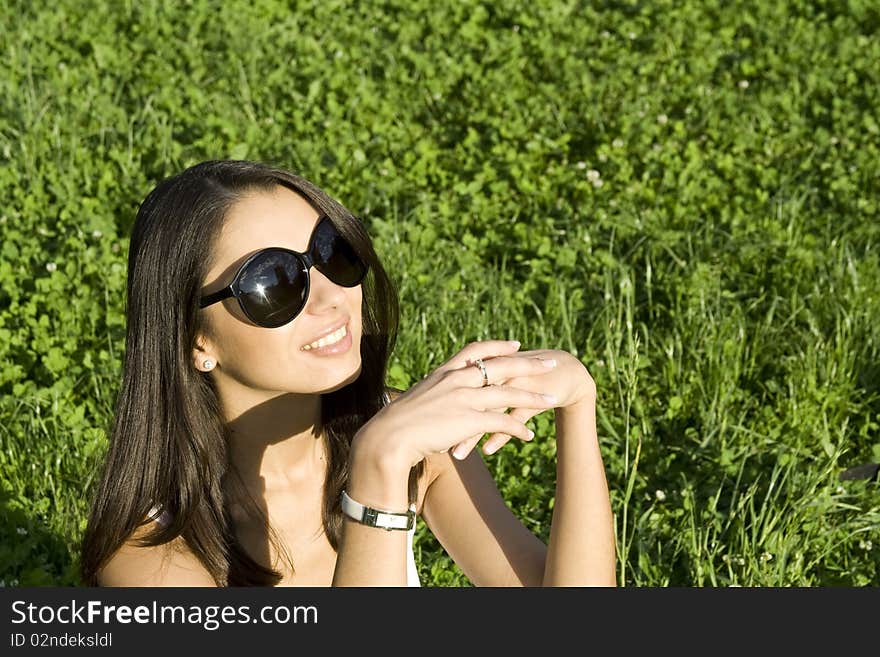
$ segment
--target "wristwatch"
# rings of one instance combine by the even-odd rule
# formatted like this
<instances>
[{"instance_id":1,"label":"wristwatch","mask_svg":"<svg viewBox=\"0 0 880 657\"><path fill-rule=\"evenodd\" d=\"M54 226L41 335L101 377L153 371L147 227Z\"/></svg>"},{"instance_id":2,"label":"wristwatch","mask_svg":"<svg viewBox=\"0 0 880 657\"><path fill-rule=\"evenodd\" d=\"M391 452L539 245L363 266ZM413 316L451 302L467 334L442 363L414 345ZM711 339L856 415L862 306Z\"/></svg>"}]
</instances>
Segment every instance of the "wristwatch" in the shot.
<instances>
[{"instance_id":1,"label":"wristwatch","mask_svg":"<svg viewBox=\"0 0 880 657\"><path fill-rule=\"evenodd\" d=\"M382 528L388 531L395 530L411 530L415 525L415 514L414 504L406 513L398 513L369 507L353 500L343 489L341 500L341 507L344 514L362 524L372 527Z\"/></svg>"}]
</instances>

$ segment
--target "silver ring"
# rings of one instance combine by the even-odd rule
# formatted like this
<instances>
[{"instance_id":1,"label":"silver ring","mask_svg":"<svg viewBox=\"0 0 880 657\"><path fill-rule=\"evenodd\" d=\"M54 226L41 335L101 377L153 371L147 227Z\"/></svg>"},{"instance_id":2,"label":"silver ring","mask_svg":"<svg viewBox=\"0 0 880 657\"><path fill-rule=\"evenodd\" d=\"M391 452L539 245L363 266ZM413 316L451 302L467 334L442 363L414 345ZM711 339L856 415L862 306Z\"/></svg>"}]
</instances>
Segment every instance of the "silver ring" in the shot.
<instances>
[{"instance_id":1,"label":"silver ring","mask_svg":"<svg viewBox=\"0 0 880 657\"><path fill-rule=\"evenodd\" d=\"M477 358L474 362L474 365L478 366L482 373L483 379L483 383L482 387L485 387L489 385L488 380L488 376L486 368L482 359Z\"/></svg>"}]
</instances>

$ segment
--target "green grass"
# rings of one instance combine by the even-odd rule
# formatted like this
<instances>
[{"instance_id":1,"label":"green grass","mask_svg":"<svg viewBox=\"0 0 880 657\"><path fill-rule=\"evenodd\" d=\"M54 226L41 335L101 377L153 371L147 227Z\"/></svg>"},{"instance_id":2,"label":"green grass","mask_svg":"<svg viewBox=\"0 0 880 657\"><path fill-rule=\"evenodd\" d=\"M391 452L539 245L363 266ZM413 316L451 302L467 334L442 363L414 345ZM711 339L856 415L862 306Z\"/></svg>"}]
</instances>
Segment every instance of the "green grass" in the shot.
<instances>
[{"instance_id":1,"label":"green grass","mask_svg":"<svg viewBox=\"0 0 880 657\"><path fill-rule=\"evenodd\" d=\"M579 356L597 381L599 432L615 513L619 583L630 586L859 586L880 584L880 486L875 482L837 480L846 466L880 460L878 194L880 152L880 11L868 1L686 3L576 2L314 2L292 10L283 2L60 2L47 7L14 1L0 20L0 286L0 579L4 585L76 584L76 546L83 531L90 487L104 449L124 348L125 255L137 205L157 180L205 158L244 157L281 164L310 178L363 217L401 294L402 327L389 382L406 388L472 339L516 338L527 348L560 348ZM485 458L516 515L546 540L554 495L555 455L552 413L531 422L539 437ZM423 584L458 586L468 582L420 522L415 549Z\"/></svg>"}]
</instances>

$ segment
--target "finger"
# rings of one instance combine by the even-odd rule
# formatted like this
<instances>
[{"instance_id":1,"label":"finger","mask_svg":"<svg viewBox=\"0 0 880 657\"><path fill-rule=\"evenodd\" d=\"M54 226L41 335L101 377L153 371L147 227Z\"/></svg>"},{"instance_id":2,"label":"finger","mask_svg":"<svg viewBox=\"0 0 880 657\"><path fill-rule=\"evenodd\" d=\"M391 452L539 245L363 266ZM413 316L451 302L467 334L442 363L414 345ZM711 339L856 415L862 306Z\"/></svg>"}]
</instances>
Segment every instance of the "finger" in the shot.
<instances>
[{"instance_id":1,"label":"finger","mask_svg":"<svg viewBox=\"0 0 880 657\"><path fill-rule=\"evenodd\" d=\"M500 356L489 359L484 359L483 364L486 370L486 377L490 385L497 385L507 383L513 378L522 377L533 377L553 371L557 364L556 359L545 359L538 357L525 357L518 355ZM444 378L456 385L464 387L485 387L481 369L472 361L463 367L445 372Z\"/></svg>"},{"instance_id":2,"label":"finger","mask_svg":"<svg viewBox=\"0 0 880 657\"><path fill-rule=\"evenodd\" d=\"M467 389L468 400L471 406L477 410L486 410L498 408L538 408L545 410L552 408L558 403L558 399L554 396L526 390L508 385L491 385L474 390Z\"/></svg>"},{"instance_id":3,"label":"finger","mask_svg":"<svg viewBox=\"0 0 880 657\"><path fill-rule=\"evenodd\" d=\"M459 460L463 460L473 449L478 443L484 434L481 433L459 443L453 448L451 452L454 457Z\"/></svg>"},{"instance_id":4,"label":"finger","mask_svg":"<svg viewBox=\"0 0 880 657\"><path fill-rule=\"evenodd\" d=\"M493 454L510 441L511 437L509 434L501 433L494 433L483 443L482 450L484 454L489 455Z\"/></svg>"},{"instance_id":5,"label":"finger","mask_svg":"<svg viewBox=\"0 0 880 657\"><path fill-rule=\"evenodd\" d=\"M511 434L503 432L492 432L482 447L485 454L494 453L511 439ZM549 409L545 408L515 408L508 415L524 425L533 417ZM442 450L441 454L450 451L454 454L458 450L464 454L468 453L477 445L484 434L477 434L468 439L452 446L447 450ZM506 413L510 407L488 409L498 413ZM521 439L528 441L533 439L527 435Z\"/></svg>"},{"instance_id":6,"label":"finger","mask_svg":"<svg viewBox=\"0 0 880 657\"><path fill-rule=\"evenodd\" d=\"M503 432L495 432L490 435L483 444L482 451L488 455L495 453L502 447L509 442L512 437L511 435ZM516 408L509 415L515 418L524 424L530 419L548 409L530 409ZM534 437L527 437L522 439L526 441L531 441Z\"/></svg>"},{"instance_id":7,"label":"finger","mask_svg":"<svg viewBox=\"0 0 880 657\"><path fill-rule=\"evenodd\" d=\"M483 446L484 453L490 454L496 451L510 440L511 436L509 433L501 432L492 432ZM508 416L514 418L524 425L533 417L549 409L545 408L540 409L522 408L516 408L509 413ZM484 434L478 434L449 448L454 455L457 449L461 451L459 453L467 454L477 445ZM488 409L493 412L506 413L510 407ZM530 440L533 438L526 435L523 440ZM486 451L487 446L492 447L491 451ZM444 450L440 453L444 453L448 450Z\"/></svg>"},{"instance_id":8,"label":"finger","mask_svg":"<svg viewBox=\"0 0 880 657\"><path fill-rule=\"evenodd\" d=\"M498 385L508 383L515 378L529 378L552 372L557 366L556 359L533 356L526 357L519 354L509 356L497 357L492 359L484 360L483 365L486 370L486 377L490 385ZM482 370L473 362L470 368L478 370L482 382Z\"/></svg>"},{"instance_id":9,"label":"finger","mask_svg":"<svg viewBox=\"0 0 880 657\"><path fill-rule=\"evenodd\" d=\"M473 449L479 441L486 433L481 433L476 435L475 435L470 438L450 447L448 450L442 450L441 453L445 453L447 451L455 452L456 448L460 447L466 453ZM496 408L491 410L502 413L506 413L508 409L506 406L502 408Z\"/></svg>"},{"instance_id":10,"label":"finger","mask_svg":"<svg viewBox=\"0 0 880 657\"><path fill-rule=\"evenodd\" d=\"M482 413L481 425L486 427L488 433L501 432L524 439L534 438L534 433L520 421L507 414L487 411ZM454 449L452 453L454 457L460 460L466 457L479 441L483 434L482 433L458 444Z\"/></svg>"},{"instance_id":11,"label":"finger","mask_svg":"<svg viewBox=\"0 0 880 657\"><path fill-rule=\"evenodd\" d=\"M516 352L521 345L518 341L489 340L470 343L435 370L442 371L456 370L471 365L477 358L486 359L509 355Z\"/></svg>"}]
</instances>

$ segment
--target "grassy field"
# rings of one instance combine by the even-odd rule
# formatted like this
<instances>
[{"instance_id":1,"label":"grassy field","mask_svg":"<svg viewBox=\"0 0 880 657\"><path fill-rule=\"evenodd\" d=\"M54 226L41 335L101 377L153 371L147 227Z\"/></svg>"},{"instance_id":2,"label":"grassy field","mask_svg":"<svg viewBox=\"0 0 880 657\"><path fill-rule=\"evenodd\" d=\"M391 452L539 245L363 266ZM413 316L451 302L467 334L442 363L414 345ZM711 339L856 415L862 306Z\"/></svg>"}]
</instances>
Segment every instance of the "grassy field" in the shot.
<instances>
[{"instance_id":1,"label":"grassy field","mask_svg":"<svg viewBox=\"0 0 880 657\"><path fill-rule=\"evenodd\" d=\"M597 380L599 429L615 514L619 583L629 586L859 586L880 584L880 484L838 480L843 468L880 460L880 211L880 118L880 10L868 0L747 2L391 1L369 3L252 1L135 2L60 0L50 5L12 0L0 15L0 436L0 585L76 585L77 548L121 373L127 242L138 204L156 181L202 159L255 158L287 167L314 181L363 217L401 294L402 325L388 383L407 388L472 339L519 338L524 349L561 348L578 356ZM552 413L533 419L534 442L512 443L486 460L512 510L544 540L548 536L555 481ZM462 586L467 580L420 521L415 549L423 586Z\"/></svg>"}]
</instances>

